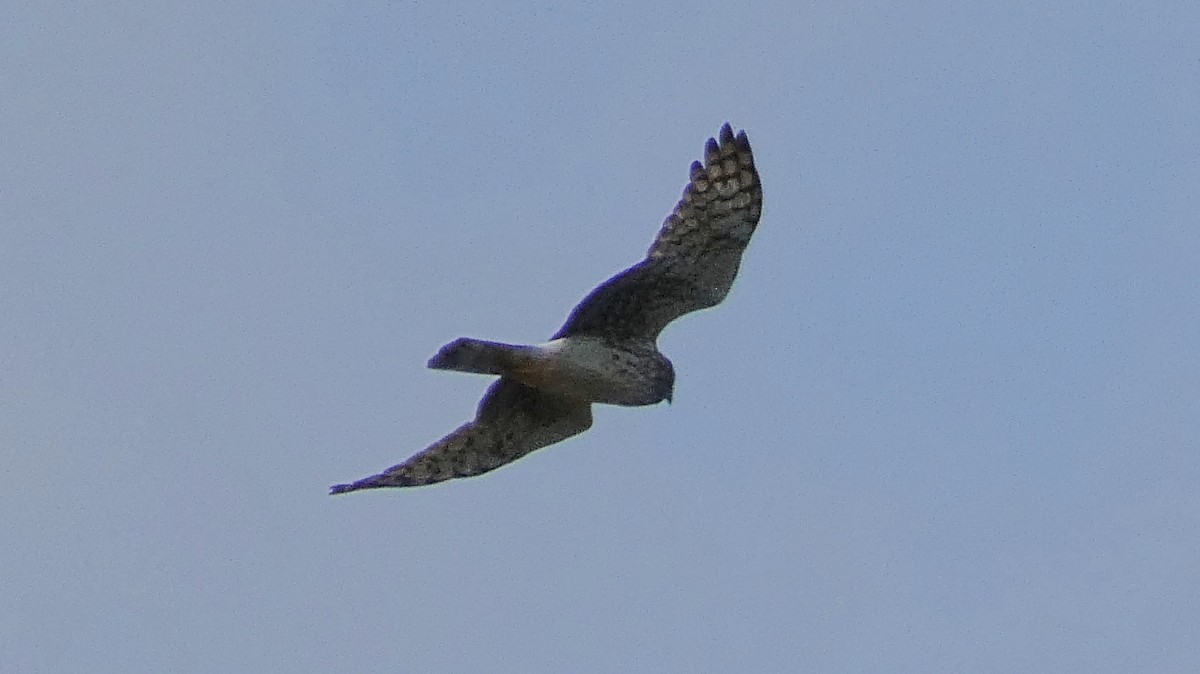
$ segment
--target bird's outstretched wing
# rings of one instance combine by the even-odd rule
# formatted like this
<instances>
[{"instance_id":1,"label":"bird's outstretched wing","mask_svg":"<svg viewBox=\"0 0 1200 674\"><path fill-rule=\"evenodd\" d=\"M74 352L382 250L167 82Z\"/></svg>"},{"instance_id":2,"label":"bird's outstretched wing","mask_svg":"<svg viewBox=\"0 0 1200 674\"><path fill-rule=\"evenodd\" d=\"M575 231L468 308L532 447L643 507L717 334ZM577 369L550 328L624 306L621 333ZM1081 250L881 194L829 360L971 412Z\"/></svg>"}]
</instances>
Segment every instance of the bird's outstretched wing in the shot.
<instances>
[{"instance_id":1,"label":"bird's outstretched wing","mask_svg":"<svg viewBox=\"0 0 1200 674\"><path fill-rule=\"evenodd\" d=\"M762 192L750 146L744 131L735 137L729 124L723 125L718 139L708 139L703 163L693 162L690 172L690 180L673 212L669 215L644 260L615 276L592 291L574 310L554 338L585 334L616 338L655 338L669 322L687 313L717 305L725 298L736 276L742 255L761 216Z\"/></svg>"},{"instance_id":2,"label":"bird's outstretched wing","mask_svg":"<svg viewBox=\"0 0 1200 674\"><path fill-rule=\"evenodd\" d=\"M454 478L472 476L492 470L534 451L587 430L592 425L591 404L544 393L507 378L502 378L491 386L481 401L475 418L408 460L381 473L352 483L332 486L331 494L374 488L416 486L430 484Z\"/></svg>"}]
</instances>

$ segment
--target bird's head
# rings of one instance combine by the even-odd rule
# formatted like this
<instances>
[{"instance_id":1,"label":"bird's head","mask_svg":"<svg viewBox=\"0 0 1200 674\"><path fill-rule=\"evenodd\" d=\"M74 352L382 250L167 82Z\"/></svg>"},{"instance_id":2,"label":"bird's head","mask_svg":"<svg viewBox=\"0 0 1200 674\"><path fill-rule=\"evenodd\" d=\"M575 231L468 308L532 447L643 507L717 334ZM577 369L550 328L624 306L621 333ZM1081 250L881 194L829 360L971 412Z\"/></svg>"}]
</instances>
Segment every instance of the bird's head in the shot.
<instances>
[{"instance_id":1,"label":"bird's head","mask_svg":"<svg viewBox=\"0 0 1200 674\"><path fill-rule=\"evenodd\" d=\"M675 379L675 373L671 361L664 356L660 358L662 366L657 374L655 383L656 391L660 396L659 400L666 400L670 405L672 401Z\"/></svg>"}]
</instances>

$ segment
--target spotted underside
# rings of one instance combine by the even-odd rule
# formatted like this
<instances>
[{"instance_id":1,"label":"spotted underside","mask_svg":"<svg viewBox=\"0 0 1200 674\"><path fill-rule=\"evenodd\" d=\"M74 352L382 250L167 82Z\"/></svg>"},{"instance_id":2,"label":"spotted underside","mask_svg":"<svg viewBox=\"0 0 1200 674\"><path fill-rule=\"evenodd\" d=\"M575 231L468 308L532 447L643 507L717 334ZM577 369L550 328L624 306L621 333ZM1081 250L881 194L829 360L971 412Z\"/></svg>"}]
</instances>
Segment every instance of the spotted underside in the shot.
<instances>
[{"instance_id":1,"label":"spotted underside","mask_svg":"<svg viewBox=\"0 0 1200 674\"><path fill-rule=\"evenodd\" d=\"M592 425L591 404L546 394L507 378L502 378L492 384L480 403L475 420L465 424L413 457L379 474L351 483L332 487L333 494L369 488L417 486L484 473L517 459L534 450L555 443L584 431Z\"/></svg>"}]
</instances>

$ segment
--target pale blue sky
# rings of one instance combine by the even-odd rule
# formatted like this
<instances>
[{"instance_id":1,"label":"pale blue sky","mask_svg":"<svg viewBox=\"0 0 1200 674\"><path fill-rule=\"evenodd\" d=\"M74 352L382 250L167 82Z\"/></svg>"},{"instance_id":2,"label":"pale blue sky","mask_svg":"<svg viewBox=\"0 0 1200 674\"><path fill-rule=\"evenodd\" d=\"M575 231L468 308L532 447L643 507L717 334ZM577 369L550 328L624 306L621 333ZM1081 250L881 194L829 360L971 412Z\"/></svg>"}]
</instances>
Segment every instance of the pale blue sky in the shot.
<instances>
[{"instance_id":1,"label":"pale blue sky","mask_svg":"<svg viewBox=\"0 0 1200 674\"><path fill-rule=\"evenodd\" d=\"M1196 672L1200 656L1200 10L1195 2L1039 3L547 3L62 3L0 12L0 538L0 670L7 672L443 671L448 672ZM326 488L394 465L471 416L486 379L423 368L440 345L458 336L541 342L595 284L640 258L685 183L688 165L726 119L749 133L765 188L765 213L733 291L722 307L674 323L659 342L679 372L674 406L598 409L592 431L476 480L328 498Z\"/></svg>"}]
</instances>

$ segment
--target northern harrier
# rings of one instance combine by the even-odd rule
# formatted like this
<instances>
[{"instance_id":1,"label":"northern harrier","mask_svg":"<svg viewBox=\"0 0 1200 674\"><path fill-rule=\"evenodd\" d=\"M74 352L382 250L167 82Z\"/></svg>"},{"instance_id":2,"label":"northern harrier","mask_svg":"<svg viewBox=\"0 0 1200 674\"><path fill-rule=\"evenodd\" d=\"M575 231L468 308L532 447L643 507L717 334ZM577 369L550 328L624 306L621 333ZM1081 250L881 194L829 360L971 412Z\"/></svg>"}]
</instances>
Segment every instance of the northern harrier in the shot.
<instances>
[{"instance_id":1,"label":"northern harrier","mask_svg":"<svg viewBox=\"0 0 1200 674\"><path fill-rule=\"evenodd\" d=\"M545 344L510 345L461 337L442 348L427 364L431 368L500 376L480 401L475 418L404 462L376 475L330 488L332 494L372 488L417 486L485 473L536 450L583 432L592 425L591 403L639 406L671 400L675 376L672 364L656 347L656 339L666 324L687 313L717 305L726 297L736 276L742 255L761 216L762 191L745 132L735 135L726 123L716 139L707 140L703 163L693 162L683 196L666 220L644 259L595 288L571 313L563 327Z\"/></svg>"}]
</instances>

